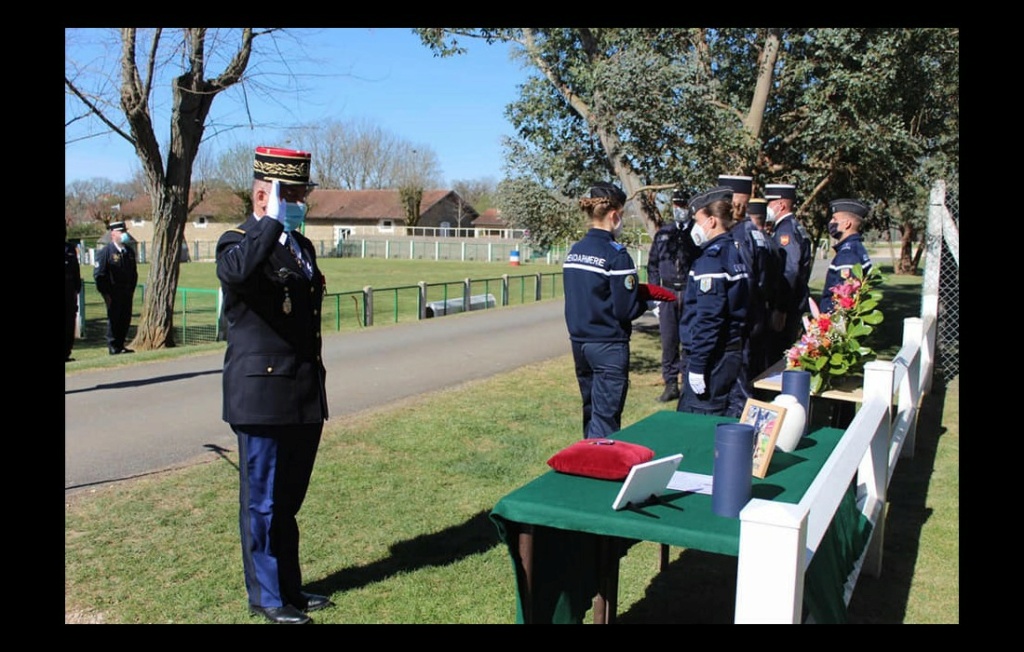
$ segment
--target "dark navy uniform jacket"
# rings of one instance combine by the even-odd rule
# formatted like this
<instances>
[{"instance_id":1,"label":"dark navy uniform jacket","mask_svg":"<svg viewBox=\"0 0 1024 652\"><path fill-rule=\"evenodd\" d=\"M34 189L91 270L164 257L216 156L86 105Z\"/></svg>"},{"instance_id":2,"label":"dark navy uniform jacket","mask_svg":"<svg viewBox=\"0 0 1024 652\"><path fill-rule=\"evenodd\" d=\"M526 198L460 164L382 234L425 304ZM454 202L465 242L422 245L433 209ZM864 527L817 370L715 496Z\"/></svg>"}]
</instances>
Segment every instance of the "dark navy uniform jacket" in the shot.
<instances>
[{"instance_id":1,"label":"dark navy uniform jacket","mask_svg":"<svg viewBox=\"0 0 1024 652\"><path fill-rule=\"evenodd\" d=\"M746 325L750 278L747 267L731 232L726 232L715 237L704 245L702 256L693 263L684 298L683 315L680 324L680 339L688 355L687 372L702 374L711 369L714 353L741 349Z\"/></svg>"},{"instance_id":2,"label":"dark navy uniform jacket","mask_svg":"<svg viewBox=\"0 0 1024 652\"><path fill-rule=\"evenodd\" d=\"M582 239L572 246L563 263L563 280L565 296L565 318L571 340L582 342L611 342L628 341L632 331L632 322L647 311L646 301L640 300L638 292L638 271L625 246L614 241L612 234L602 229L590 228Z\"/></svg>"},{"instance_id":3,"label":"dark navy uniform jacket","mask_svg":"<svg viewBox=\"0 0 1024 652\"><path fill-rule=\"evenodd\" d=\"M832 308L832 297L831 288L844 282L844 279L852 274L853 267L857 264L861 265L865 274L871 269L872 262L859 233L853 233L833 246L836 252L830 264L827 272L820 305L821 312L830 312Z\"/></svg>"},{"instance_id":4,"label":"dark navy uniform jacket","mask_svg":"<svg viewBox=\"0 0 1024 652\"><path fill-rule=\"evenodd\" d=\"M769 298L774 294L775 276L778 272L774 246L770 238L758 229L749 218L737 223L729 231L740 248L740 252L750 275L750 310L747 318L749 332L755 333L766 324Z\"/></svg>"},{"instance_id":5,"label":"dark navy uniform jacket","mask_svg":"<svg viewBox=\"0 0 1024 652\"><path fill-rule=\"evenodd\" d=\"M105 295L133 295L138 282L137 261L135 252L128 246L122 246L122 250L118 252L117 245L110 242L97 252L93 272L94 279L98 291Z\"/></svg>"},{"instance_id":6,"label":"dark navy uniform jacket","mask_svg":"<svg viewBox=\"0 0 1024 652\"><path fill-rule=\"evenodd\" d=\"M288 246L279 242L284 227L276 219L251 217L239 227L225 232L217 243L217 272L224 294L224 311L228 325L223 377L223 420L232 424L271 425L309 424L324 421L328 415L325 382L326 371L322 363L321 308L326 281L316 264L315 253L310 241L297 232L292 232L306 260L312 264L312 280L308 279Z\"/></svg>"},{"instance_id":7,"label":"dark navy uniform jacket","mask_svg":"<svg viewBox=\"0 0 1024 652\"><path fill-rule=\"evenodd\" d=\"M692 218L684 228L674 221L664 225L656 232L649 254L649 258L647 266L648 282L681 292L685 287L692 262L702 253L694 243L690 235L693 224Z\"/></svg>"},{"instance_id":8,"label":"dark navy uniform jacket","mask_svg":"<svg viewBox=\"0 0 1024 652\"><path fill-rule=\"evenodd\" d=\"M776 221L773 233L773 239L776 244L780 259L780 274L776 291L775 309L791 315L806 312L809 295L808 284L811 272L811 242L806 230L796 220L791 212Z\"/></svg>"}]
</instances>

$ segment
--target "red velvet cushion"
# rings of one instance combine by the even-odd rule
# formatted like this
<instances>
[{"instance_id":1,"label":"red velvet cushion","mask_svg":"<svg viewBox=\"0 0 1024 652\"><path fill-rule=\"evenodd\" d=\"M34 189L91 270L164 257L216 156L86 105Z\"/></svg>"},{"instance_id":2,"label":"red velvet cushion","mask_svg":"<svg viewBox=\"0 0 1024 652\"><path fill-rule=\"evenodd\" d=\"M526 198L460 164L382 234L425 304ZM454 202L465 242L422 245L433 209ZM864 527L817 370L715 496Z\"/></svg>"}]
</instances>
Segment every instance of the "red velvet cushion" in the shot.
<instances>
[{"instance_id":1,"label":"red velvet cushion","mask_svg":"<svg viewBox=\"0 0 1024 652\"><path fill-rule=\"evenodd\" d=\"M586 439L577 442L563 449L551 457L547 463L553 469L563 473L612 480L621 480L626 478L633 465L653 460L654 451L644 446L619 440L605 439Z\"/></svg>"}]
</instances>

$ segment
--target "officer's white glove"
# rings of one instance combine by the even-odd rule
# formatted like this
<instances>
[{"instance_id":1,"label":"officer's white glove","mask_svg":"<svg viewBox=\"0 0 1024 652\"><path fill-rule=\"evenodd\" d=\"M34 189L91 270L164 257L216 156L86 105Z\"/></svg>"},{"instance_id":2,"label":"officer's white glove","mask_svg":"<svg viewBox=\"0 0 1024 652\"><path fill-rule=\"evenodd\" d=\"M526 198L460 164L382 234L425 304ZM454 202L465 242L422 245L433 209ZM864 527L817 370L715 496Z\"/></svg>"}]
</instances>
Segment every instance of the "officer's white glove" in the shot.
<instances>
[{"instance_id":1,"label":"officer's white glove","mask_svg":"<svg viewBox=\"0 0 1024 652\"><path fill-rule=\"evenodd\" d=\"M283 208L283 201L280 199L279 188L280 181L274 180L272 183L272 187L266 210L266 215L274 220L282 221L285 212Z\"/></svg>"},{"instance_id":2,"label":"officer's white glove","mask_svg":"<svg viewBox=\"0 0 1024 652\"><path fill-rule=\"evenodd\" d=\"M691 372L688 372L688 379L687 381L693 392L697 395L702 395L707 391L703 374L699 374Z\"/></svg>"},{"instance_id":3,"label":"officer's white glove","mask_svg":"<svg viewBox=\"0 0 1024 652\"><path fill-rule=\"evenodd\" d=\"M648 301L648 310L652 311L655 317L659 317L659 313L661 302L659 301Z\"/></svg>"}]
</instances>

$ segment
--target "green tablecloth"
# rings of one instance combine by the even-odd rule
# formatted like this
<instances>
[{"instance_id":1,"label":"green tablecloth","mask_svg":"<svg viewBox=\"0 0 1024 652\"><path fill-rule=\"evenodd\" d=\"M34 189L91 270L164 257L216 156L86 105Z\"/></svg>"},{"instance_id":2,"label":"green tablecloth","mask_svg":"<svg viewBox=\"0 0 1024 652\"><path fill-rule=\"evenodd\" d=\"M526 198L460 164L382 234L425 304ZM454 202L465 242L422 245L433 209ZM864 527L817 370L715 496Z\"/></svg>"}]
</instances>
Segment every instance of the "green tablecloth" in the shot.
<instances>
[{"instance_id":1,"label":"green tablecloth","mask_svg":"<svg viewBox=\"0 0 1024 652\"><path fill-rule=\"evenodd\" d=\"M581 622L597 589L593 573L597 535L619 537L627 542L649 541L728 555L738 555L740 521L713 514L710 495L667 492L657 504L615 512L610 508L623 482L579 477L550 471L499 500L490 515L512 556L518 583L522 569L518 565L516 535L519 524L534 526L534 622ZM852 486L805 577L805 604L818 622L840 622L845 619L843 584L870 533L870 524L855 508ZM655 451L655 459L681 452L684 456L678 470L709 474L713 471L715 425L737 420L662 410L617 433L614 438L646 445ZM765 479L752 478L752 497L797 504L843 434L843 430L825 427L807 435L793 453L775 452ZM519 598L519 621L523 621L522 602Z\"/></svg>"}]
</instances>

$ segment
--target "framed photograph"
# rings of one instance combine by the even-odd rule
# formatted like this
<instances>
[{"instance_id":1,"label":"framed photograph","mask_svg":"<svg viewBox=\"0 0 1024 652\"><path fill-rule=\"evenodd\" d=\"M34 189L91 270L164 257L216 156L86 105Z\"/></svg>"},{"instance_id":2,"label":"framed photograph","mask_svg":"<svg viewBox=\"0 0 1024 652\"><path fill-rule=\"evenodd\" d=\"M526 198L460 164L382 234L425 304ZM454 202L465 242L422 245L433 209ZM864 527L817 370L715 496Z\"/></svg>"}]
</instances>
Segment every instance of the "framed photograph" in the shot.
<instances>
[{"instance_id":1,"label":"framed photograph","mask_svg":"<svg viewBox=\"0 0 1024 652\"><path fill-rule=\"evenodd\" d=\"M784 406L748 399L740 418L741 423L753 425L755 431L753 455L753 476L759 478L765 478L786 410Z\"/></svg>"}]
</instances>

